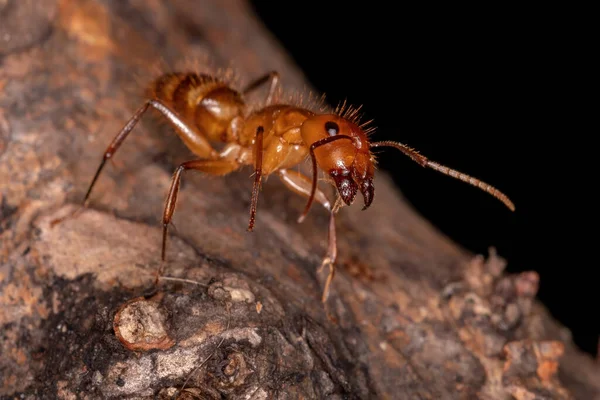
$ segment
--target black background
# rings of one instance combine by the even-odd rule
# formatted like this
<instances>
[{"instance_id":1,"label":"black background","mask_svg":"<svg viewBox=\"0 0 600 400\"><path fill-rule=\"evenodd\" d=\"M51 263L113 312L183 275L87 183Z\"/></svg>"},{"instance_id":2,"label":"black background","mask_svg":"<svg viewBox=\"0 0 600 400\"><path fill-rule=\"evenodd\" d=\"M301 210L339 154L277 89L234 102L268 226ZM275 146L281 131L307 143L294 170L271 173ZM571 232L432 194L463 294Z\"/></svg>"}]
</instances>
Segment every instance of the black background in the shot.
<instances>
[{"instance_id":1,"label":"black background","mask_svg":"<svg viewBox=\"0 0 600 400\"><path fill-rule=\"evenodd\" d=\"M496 247L499 254L507 259L509 272L536 270L541 276L539 297L549 308L553 315L572 330L576 345L595 355L600 331L596 271L598 263L593 253L596 243L590 201L595 180L579 177L594 162L584 153L593 146L581 134L592 137L598 133L582 125L587 111L575 89L581 85L583 70L576 45L580 40L559 10L537 9L505 5L462 6L371 2L355 6L343 3L306 0L301 2L253 2L255 9L268 27L296 61L316 88L334 105L345 99L356 105L362 104L366 119L374 118L377 131L373 140L397 140L417 149L431 159L479 178L501 189L515 202L517 210L513 213L492 197L466 184L431 170L425 170L391 148L379 155L380 168L390 171L403 194L416 209L449 237L473 252L487 255L489 246Z\"/></svg>"}]
</instances>

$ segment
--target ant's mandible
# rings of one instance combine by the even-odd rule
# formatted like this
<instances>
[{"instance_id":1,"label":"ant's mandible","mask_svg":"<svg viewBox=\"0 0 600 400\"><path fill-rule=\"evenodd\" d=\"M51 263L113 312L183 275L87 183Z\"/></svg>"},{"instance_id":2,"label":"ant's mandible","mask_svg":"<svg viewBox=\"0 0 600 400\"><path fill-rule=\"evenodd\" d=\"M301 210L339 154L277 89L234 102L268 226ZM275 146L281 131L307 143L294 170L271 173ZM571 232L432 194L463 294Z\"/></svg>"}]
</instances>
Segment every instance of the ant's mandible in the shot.
<instances>
[{"instance_id":1,"label":"ant's mandible","mask_svg":"<svg viewBox=\"0 0 600 400\"><path fill-rule=\"evenodd\" d=\"M279 83L279 73L272 72L256 80L239 92L224 79L209 75L193 73L167 73L154 80L151 85L149 98L135 113L109 145L85 195L83 206L87 206L91 192L107 160L111 158L147 110L153 107L170 123L184 143L198 158L181 164L175 170L164 210L161 260L165 261L168 226L172 219L179 191L182 173L188 169L218 176L226 175L247 165L253 165L255 172L252 192L248 230L253 231L262 177L275 173L291 191L309 198L306 207L297 222L304 220L314 200L320 203L330 214L327 251L320 268L329 266L329 272L322 295L322 302L326 301L334 274L337 251L334 214L344 205L352 205L358 192L362 194L365 210L371 205L375 193L373 181L376 162L371 149L379 147L394 147L422 166L430 168L478 187L500 200L513 212L515 206L507 196L492 186L477 179L429 160L404 144L392 141L370 142L368 135L373 130L360 122L359 109L343 105L331 113L322 114L302 106L273 102ZM264 106L251 111L244 99L247 94L268 83L269 87ZM337 188L337 201L332 204L321 190L317 188L317 173L319 168L325 173L329 182ZM308 157L312 160L312 179L292 169ZM225 144L220 151L213 149L211 142Z\"/></svg>"}]
</instances>

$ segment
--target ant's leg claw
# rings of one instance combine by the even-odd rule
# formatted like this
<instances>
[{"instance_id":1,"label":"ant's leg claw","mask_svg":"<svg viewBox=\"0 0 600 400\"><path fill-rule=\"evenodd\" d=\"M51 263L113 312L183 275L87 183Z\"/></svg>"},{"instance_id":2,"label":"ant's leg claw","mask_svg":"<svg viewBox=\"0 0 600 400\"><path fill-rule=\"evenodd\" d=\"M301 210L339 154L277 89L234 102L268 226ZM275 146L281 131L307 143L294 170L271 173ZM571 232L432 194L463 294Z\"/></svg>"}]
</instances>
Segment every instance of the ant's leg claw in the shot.
<instances>
[{"instance_id":1,"label":"ant's leg claw","mask_svg":"<svg viewBox=\"0 0 600 400\"><path fill-rule=\"evenodd\" d=\"M82 212L83 209L87 207L87 203L80 206L73 211L61 217L54 219L50 221L50 228L54 228L55 226L64 222L64 221L75 217Z\"/></svg>"}]
</instances>

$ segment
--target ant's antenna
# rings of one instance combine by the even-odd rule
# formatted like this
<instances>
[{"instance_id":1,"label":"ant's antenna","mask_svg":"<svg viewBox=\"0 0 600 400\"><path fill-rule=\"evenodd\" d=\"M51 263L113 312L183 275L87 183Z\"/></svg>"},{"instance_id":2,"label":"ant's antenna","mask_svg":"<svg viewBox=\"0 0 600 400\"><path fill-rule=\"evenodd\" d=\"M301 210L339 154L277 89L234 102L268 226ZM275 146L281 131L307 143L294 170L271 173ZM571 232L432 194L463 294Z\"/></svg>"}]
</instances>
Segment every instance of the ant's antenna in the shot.
<instances>
[{"instance_id":1,"label":"ant's antenna","mask_svg":"<svg viewBox=\"0 0 600 400\"><path fill-rule=\"evenodd\" d=\"M415 150L401 143L392 141L382 141L376 142L370 144L370 148L381 147L393 147L399 150L406 155L419 164L424 167L428 167L444 174L460 180L472 185L492 195L506 205L511 211L515 211L515 205L506 195L494 187L478 179L458 171L432 161L420 154Z\"/></svg>"}]
</instances>

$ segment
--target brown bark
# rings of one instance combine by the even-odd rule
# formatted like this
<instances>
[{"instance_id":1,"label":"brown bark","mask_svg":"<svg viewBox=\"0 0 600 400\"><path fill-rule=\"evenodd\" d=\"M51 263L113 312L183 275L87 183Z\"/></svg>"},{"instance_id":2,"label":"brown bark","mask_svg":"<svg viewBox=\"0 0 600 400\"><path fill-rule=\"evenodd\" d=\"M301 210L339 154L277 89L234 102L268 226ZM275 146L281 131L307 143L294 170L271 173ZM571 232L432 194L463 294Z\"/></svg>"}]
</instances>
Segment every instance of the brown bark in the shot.
<instances>
[{"instance_id":1,"label":"brown bark","mask_svg":"<svg viewBox=\"0 0 600 400\"><path fill-rule=\"evenodd\" d=\"M575 349L566 330L554 322L535 298L539 277L534 273L505 275L503 260L492 253L487 260L464 252L406 206L383 171L378 173L374 206L363 213L358 206L342 210L338 217L339 269L326 307L319 301L325 274L315 272L326 249L327 214L315 206L303 225L294 223L305 202L273 179L265 183L261 195L255 232L246 233L251 184L248 170L218 179L186 174L174 223L165 275L197 282L162 281L154 291L153 274L159 264L162 208L174 166L192 156L167 130L148 120L132 133L98 183L88 210L53 227L50 221L69 212L81 198L107 144L138 105L132 92L159 54L169 61L209 54L219 66L232 62L244 81L273 69L280 71L286 88L303 88L304 78L243 2L234 0L170 1L0 0L0 327L0 396L34 398L169 398L193 372L181 398L269 398L496 399L600 399L600 370L593 360Z\"/></svg>"}]
</instances>

